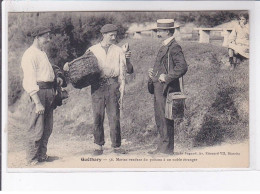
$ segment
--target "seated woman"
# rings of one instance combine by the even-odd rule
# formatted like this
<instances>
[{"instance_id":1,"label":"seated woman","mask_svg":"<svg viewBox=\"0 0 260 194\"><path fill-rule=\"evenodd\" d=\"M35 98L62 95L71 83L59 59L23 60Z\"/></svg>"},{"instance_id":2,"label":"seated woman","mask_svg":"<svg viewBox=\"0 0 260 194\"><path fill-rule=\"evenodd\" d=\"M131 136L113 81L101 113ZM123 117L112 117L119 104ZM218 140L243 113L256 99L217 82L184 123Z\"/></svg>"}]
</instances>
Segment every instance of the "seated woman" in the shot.
<instances>
[{"instance_id":1,"label":"seated woman","mask_svg":"<svg viewBox=\"0 0 260 194\"><path fill-rule=\"evenodd\" d=\"M247 58L248 60L249 56L249 31L248 18L248 14L240 14L239 17L239 22L237 26L233 29L229 37L229 43L228 48L229 56L229 60L231 68L232 69L234 69L236 67L237 63L237 57Z\"/></svg>"}]
</instances>

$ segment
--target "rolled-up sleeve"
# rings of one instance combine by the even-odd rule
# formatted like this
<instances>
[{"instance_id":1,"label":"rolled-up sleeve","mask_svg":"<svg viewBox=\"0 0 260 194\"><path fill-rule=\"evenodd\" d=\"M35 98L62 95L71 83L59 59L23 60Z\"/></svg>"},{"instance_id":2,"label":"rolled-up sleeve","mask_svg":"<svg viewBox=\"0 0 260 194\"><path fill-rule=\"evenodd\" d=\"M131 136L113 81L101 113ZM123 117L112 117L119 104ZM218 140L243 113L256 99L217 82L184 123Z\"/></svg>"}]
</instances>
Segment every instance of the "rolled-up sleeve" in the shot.
<instances>
[{"instance_id":1,"label":"rolled-up sleeve","mask_svg":"<svg viewBox=\"0 0 260 194\"><path fill-rule=\"evenodd\" d=\"M172 71L170 70L169 74L167 74L165 80L166 80L166 84L168 84L175 79L177 79L183 76L187 71L188 70L188 66L185 59L184 55L180 46L179 45L172 49L171 48L170 55L170 56L173 61L175 65Z\"/></svg>"},{"instance_id":2,"label":"rolled-up sleeve","mask_svg":"<svg viewBox=\"0 0 260 194\"><path fill-rule=\"evenodd\" d=\"M26 56L23 56L21 65L22 67L24 77L23 78L23 87L27 93L31 96L38 92L39 90L39 86L37 85L36 74L36 67L35 62L32 57L33 56L28 55L24 55Z\"/></svg>"}]
</instances>

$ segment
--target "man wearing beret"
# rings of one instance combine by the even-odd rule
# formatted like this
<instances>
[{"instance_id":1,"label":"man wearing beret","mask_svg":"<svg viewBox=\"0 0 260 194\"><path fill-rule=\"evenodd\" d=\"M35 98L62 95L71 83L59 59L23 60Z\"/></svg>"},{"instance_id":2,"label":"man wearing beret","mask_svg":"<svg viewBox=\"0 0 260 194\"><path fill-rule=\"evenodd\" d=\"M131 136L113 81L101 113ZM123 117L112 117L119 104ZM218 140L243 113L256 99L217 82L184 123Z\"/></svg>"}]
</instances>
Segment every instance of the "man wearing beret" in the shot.
<instances>
[{"instance_id":1,"label":"man wearing beret","mask_svg":"<svg viewBox=\"0 0 260 194\"><path fill-rule=\"evenodd\" d=\"M47 148L48 140L52 132L53 126L53 106L52 102L54 101L55 93L54 88L55 84L65 87L66 83L62 73L58 67L51 65L46 54L44 50L45 45L50 41L50 28L40 26L33 29L28 35L34 38L33 43L25 52L22 57L21 65L23 70L23 87L30 96L32 101L33 110L30 116L28 135L27 159L29 164L35 164L39 162L43 162L48 160L47 152Z\"/></svg>"},{"instance_id":2,"label":"man wearing beret","mask_svg":"<svg viewBox=\"0 0 260 194\"><path fill-rule=\"evenodd\" d=\"M133 73L133 67L130 62L131 51L124 52L122 48L115 45L117 36L118 27L112 24L107 24L102 27L100 31L103 37L102 41L88 49L96 56L101 73L101 78L96 83L91 85L92 106L93 110L94 122L94 143L95 147L93 155L99 155L103 154L103 145L105 144L104 135L104 126L103 126L105 114L105 108L108 116L110 131L110 139L111 137L113 151L120 154L124 154L127 152L125 150L120 148L121 144L120 114L119 102L120 94L119 88L120 86L119 79L120 71L120 67L125 67L127 73Z\"/></svg>"},{"instance_id":3,"label":"man wearing beret","mask_svg":"<svg viewBox=\"0 0 260 194\"><path fill-rule=\"evenodd\" d=\"M162 44L157 55L155 63L153 68L149 70L149 76L148 89L151 94L154 94L154 103L155 119L158 131L160 136L156 150L149 152L151 154L161 153L168 154L173 154L174 146L174 120L170 120L165 117L165 111L166 99L167 93L176 92L180 92L180 85L179 80L187 71L187 64L185 60L184 55L180 46L176 41L174 37L174 33L176 26L174 26L174 19L162 19L157 21L157 33L158 37L162 39ZM184 106L181 107L184 108Z\"/></svg>"}]
</instances>

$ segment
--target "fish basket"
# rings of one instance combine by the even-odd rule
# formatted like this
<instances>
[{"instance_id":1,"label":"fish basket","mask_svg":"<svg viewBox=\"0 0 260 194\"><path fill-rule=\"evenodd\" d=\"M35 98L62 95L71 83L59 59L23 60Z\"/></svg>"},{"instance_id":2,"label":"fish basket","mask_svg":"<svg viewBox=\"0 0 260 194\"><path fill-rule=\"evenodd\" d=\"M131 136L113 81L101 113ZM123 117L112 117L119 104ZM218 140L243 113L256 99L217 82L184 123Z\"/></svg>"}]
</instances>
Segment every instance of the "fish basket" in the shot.
<instances>
[{"instance_id":1,"label":"fish basket","mask_svg":"<svg viewBox=\"0 0 260 194\"><path fill-rule=\"evenodd\" d=\"M101 72L98 66L98 62L96 56L91 52L87 52L89 53L86 53L82 56L76 59L69 63L69 77L70 81L75 88L80 89L88 86L96 82L97 82L100 77Z\"/></svg>"}]
</instances>

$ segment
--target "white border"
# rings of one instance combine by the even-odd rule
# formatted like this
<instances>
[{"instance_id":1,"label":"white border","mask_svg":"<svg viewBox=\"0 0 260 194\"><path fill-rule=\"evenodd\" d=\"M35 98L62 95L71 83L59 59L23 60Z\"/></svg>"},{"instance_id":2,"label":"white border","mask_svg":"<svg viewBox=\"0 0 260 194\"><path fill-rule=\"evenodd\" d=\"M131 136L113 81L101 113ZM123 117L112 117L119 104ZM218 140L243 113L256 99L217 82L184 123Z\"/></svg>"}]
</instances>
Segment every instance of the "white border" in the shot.
<instances>
[{"instance_id":1,"label":"white border","mask_svg":"<svg viewBox=\"0 0 260 194\"><path fill-rule=\"evenodd\" d=\"M188 188L197 188L196 183L201 180L197 178L197 175L205 178L204 189L211 189L206 185L211 180L205 177L213 175L224 186L231 186L226 179L221 177L230 176L236 181L232 184L238 183L251 185L254 181L247 179L241 179L240 174L245 178L248 171L260 167L259 162L259 153L257 156L256 144L256 138L259 139L260 132L255 130L258 123L257 119L259 103L255 100L260 98L259 89L256 88L257 79L256 74L259 70L259 58L257 54L253 55L259 46L255 43L260 41L257 35L260 31L255 19L259 17L260 3L248 1L231 1L227 2L222 1L216 2L190 2L186 1L182 2L171 1L159 2L153 1L149 2L145 1L121 2L122 1L108 2L103 2L99 1L95 2L86 2L80 1L74 2L48 1L27 2L17 1L7 1L2 4L3 10L2 17L3 41L2 45L3 51L3 59L2 74L3 78L2 87L2 104L2 134L3 150L2 155L3 185L3 189L57 189L62 183L63 189L73 189L77 188L86 189L86 185L90 189L99 189L94 185L85 183L87 178L88 183L101 179L103 188L111 188L112 177L118 177L118 188L129 188L124 181L126 179L125 175L126 171L132 171L127 173L127 182L132 181L145 184L138 188L143 188L148 186L156 189L162 186L173 188L169 185L158 185L159 177L169 177L169 183L175 181L181 184L174 184L175 188L183 188L184 184ZM250 157L250 169L164 169L77 169L34 169L41 173L11 173L14 169L9 169L9 174L7 171L7 164L6 160L7 156L7 135L6 131L7 121L7 82L8 78L7 63L7 12L53 11L82 11L137 10L150 10L165 11L169 10L176 11L209 10L250 10L250 36L251 40L257 40L250 42L251 55L250 56ZM186 182L181 182L176 175L177 173L181 177L188 177L189 186ZM48 181L49 188L43 188L42 183ZM14 171L28 172L33 170L20 169ZM184 172L163 172L161 171L186 171ZM64 172L62 173L43 173L41 172L55 172ZM222 172L227 170L232 170L233 172ZM133 171L147 171L145 172L131 172ZM79 172L69 174L66 172ZM146 172L148 171L160 171L158 172ZM71 180L77 180L71 184ZM101 173L107 171L111 173ZM149 183L146 179L154 183ZM250 172L256 175L256 172ZM221 185L215 185L217 188ZM116 171L124 171L122 172L114 172ZM236 172L233 171L240 170Z\"/></svg>"},{"instance_id":2,"label":"white border","mask_svg":"<svg viewBox=\"0 0 260 194\"><path fill-rule=\"evenodd\" d=\"M102 11L120 11L124 10L131 11L165 11L169 10L176 11L181 11L204 10L245 10L254 8L254 1L191 1L6 1L6 11L11 12L24 12L47 11Z\"/></svg>"},{"instance_id":3,"label":"white border","mask_svg":"<svg viewBox=\"0 0 260 194\"><path fill-rule=\"evenodd\" d=\"M254 63L255 65L253 66L255 71L252 73L254 78L250 83L251 88L252 88L255 99L253 102L255 107L254 111L252 115L252 120L251 120L254 125L252 126L255 132L254 143L253 141L252 147L253 145L255 146L254 153L256 157L255 158L255 166L257 170L260 170L260 133L259 129L260 123L260 96L260 89L259 85L260 81L259 75L260 71L260 65L259 67L260 61L260 56L258 53L260 50L260 25L258 25L258 23L260 16L260 2L256 2L256 6L255 17L256 18L255 23L256 28L255 29L255 34L254 38L255 42L255 59Z\"/></svg>"}]
</instances>

